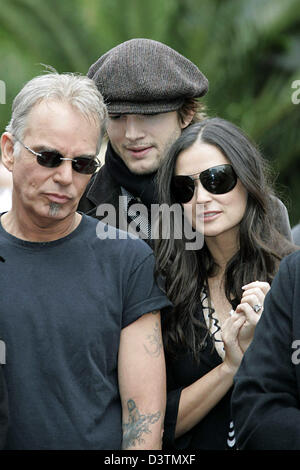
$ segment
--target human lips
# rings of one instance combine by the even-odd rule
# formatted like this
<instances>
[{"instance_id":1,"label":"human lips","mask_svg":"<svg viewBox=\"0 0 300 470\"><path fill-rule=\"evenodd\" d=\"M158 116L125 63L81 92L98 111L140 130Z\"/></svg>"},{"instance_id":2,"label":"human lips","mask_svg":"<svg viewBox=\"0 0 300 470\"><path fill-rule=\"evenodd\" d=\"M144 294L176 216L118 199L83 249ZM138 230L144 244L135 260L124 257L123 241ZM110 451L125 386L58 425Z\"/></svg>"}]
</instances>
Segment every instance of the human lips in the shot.
<instances>
[{"instance_id":1,"label":"human lips","mask_svg":"<svg viewBox=\"0 0 300 470\"><path fill-rule=\"evenodd\" d=\"M134 146L130 147L126 147L126 150L133 156L138 158L142 158L143 157L149 153L153 147L151 146Z\"/></svg>"},{"instance_id":2,"label":"human lips","mask_svg":"<svg viewBox=\"0 0 300 470\"><path fill-rule=\"evenodd\" d=\"M213 220L218 217L221 213L221 211L204 211L202 215L204 221L208 221Z\"/></svg>"},{"instance_id":3,"label":"human lips","mask_svg":"<svg viewBox=\"0 0 300 470\"><path fill-rule=\"evenodd\" d=\"M71 198L68 196L63 194L55 193L47 193L45 194L48 199L53 202L62 204L68 202Z\"/></svg>"}]
</instances>

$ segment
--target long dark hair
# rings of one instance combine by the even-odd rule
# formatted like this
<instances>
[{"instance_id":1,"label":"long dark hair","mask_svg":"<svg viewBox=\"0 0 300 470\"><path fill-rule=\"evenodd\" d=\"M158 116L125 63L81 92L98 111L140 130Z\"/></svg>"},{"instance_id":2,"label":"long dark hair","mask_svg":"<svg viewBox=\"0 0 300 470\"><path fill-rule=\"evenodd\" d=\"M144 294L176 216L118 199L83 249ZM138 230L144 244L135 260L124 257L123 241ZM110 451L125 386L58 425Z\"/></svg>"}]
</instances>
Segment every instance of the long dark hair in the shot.
<instances>
[{"instance_id":1,"label":"long dark hair","mask_svg":"<svg viewBox=\"0 0 300 470\"><path fill-rule=\"evenodd\" d=\"M240 304L242 293L241 286L256 280L265 281L271 283L276 272L280 261L284 256L296 249L279 231L278 213L280 201L276 199L270 183L270 174L269 167L257 148L241 130L233 124L220 118L211 118L187 127L170 149L157 174L158 191L160 204L164 203L170 206L175 203L171 188L171 181L179 154L193 145L196 140L216 146L230 162L248 195L245 213L240 224L239 239L239 250L227 263L224 282L226 298L230 301L234 299ZM202 249L195 251L185 249L186 240L170 238L160 239L155 242L156 266L156 273L163 276L167 295L173 303L174 308L165 318L163 331L165 347L169 353L174 352L179 344L190 347L196 358L208 333L206 325L201 322L199 312L200 294L207 281L218 269L205 243Z\"/></svg>"}]
</instances>

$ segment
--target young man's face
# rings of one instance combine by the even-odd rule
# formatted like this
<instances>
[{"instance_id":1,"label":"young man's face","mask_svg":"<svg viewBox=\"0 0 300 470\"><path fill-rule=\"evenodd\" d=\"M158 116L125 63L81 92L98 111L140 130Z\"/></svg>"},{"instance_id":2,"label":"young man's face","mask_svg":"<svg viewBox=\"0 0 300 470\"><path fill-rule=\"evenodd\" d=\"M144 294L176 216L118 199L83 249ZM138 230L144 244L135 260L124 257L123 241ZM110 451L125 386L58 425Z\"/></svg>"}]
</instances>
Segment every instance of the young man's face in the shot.
<instances>
[{"instance_id":1,"label":"young man's face","mask_svg":"<svg viewBox=\"0 0 300 470\"><path fill-rule=\"evenodd\" d=\"M114 150L121 158L132 173L139 174L148 174L156 171L173 143L180 135L183 128L187 126L188 122L183 124L179 120L177 111L149 115L137 114L110 114L109 117L107 131L109 139Z\"/></svg>"}]
</instances>

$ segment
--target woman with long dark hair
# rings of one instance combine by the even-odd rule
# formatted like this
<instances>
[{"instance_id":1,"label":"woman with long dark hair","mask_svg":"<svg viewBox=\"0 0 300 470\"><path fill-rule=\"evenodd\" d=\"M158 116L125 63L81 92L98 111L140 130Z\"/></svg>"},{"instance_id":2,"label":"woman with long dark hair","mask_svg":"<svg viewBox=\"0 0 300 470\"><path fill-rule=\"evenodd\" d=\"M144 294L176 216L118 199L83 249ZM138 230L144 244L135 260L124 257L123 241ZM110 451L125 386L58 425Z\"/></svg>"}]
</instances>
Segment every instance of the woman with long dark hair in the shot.
<instances>
[{"instance_id":1,"label":"woman with long dark hair","mask_svg":"<svg viewBox=\"0 0 300 470\"><path fill-rule=\"evenodd\" d=\"M172 236L161 238L156 244L157 272L164 276L166 292L175 307L163 317L163 331L167 365L168 385L168 397L164 436L165 448L225 449L234 446L234 426L230 418L230 399L233 379L245 351L252 340L255 328L262 312L264 299L282 258L296 249L278 230L278 215L281 203L274 195L268 180L267 166L255 145L234 124L219 118L211 118L188 127L173 145L158 173L159 202L171 206L177 203L182 209L182 219L187 218L194 229L203 232L204 240L203 246L198 250L187 249L184 233L181 238Z\"/></svg>"}]
</instances>

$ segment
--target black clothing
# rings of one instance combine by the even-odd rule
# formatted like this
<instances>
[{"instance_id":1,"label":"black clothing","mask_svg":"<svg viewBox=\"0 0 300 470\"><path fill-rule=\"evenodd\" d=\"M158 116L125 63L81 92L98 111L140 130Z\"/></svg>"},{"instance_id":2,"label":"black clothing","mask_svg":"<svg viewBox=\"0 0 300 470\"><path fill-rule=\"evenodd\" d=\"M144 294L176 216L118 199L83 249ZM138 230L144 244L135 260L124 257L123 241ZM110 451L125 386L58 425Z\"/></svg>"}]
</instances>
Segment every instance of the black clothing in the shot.
<instances>
[{"instance_id":1,"label":"black clothing","mask_svg":"<svg viewBox=\"0 0 300 470\"><path fill-rule=\"evenodd\" d=\"M300 450L300 311L299 307L300 291L300 252L298 251L283 259L280 265L279 271L273 281L271 289L265 298L264 311L255 331L254 339L246 352L236 377L232 400L232 407L233 417L236 429L238 447L242 449L265 450Z\"/></svg>"},{"instance_id":2,"label":"black clothing","mask_svg":"<svg viewBox=\"0 0 300 470\"><path fill-rule=\"evenodd\" d=\"M84 215L78 227L67 236L50 242L32 242L21 240L6 232L0 224L0 250L6 260L1 270L0 297L0 331L7 348L8 360L4 370L10 404L10 422L6 445L6 450L79 449L120 449L122 444L122 412L118 380L118 356L121 330L145 314L171 305L153 279L154 257L152 250L140 239L124 239L119 231L111 227L105 239L99 239L98 234L103 223Z\"/></svg>"},{"instance_id":3,"label":"black clothing","mask_svg":"<svg viewBox=\"0 0 300 470\"><path fill-rule=\"evenodd\" d=\"M5 444L8 425L8 400L6 383L4 377L3 371L2 364L5 364L6 360L5 355L6 357L6 346L4 341L0 339L0 450L4 448L4 444ZM0 262L5 263L4 257L0 256Z\"/></svg>"},{"instance_id":4,"label":"black clothing","mask_svg":"<svg viewBox=\"0 0 300 470\"><path fill-rule=\"evenodd\" d=\"M228 449L227 443L230 421L230 405L231 391L228 391L226 395L220 401L200 422L189 431L174 441L174 437L180 396L183 389L202 377L219 365L222 361L215 349L211 353L212 347L211 339L209 340L206 347L202 352L200 356L200 363L197 364L191 352L183 351L175 358L171 358L166 355L167 377L167 382L168 394L163 441L163 450L187 449L214 450L223 450Z\"/></svg>"},{"instance_id":5,"label":"black clothing","mask_svg":"<svg viewBox=\"0 0 300 470\"><path fill-rule=\"evenodd\" d=\"M230 430L231 419L230 408L231 388L227 393L211 411L196 425L189 431L175 440L175 431L180 397L182 390L204 376L216 367L222 363L221 352L223 348L223 344L219 336L220 326L216 317L214 308L208 307L207 302L207 294L202 292L201 299L201 304L199 310L199 319L203 324L207 323L203 312L207 310L208 316L212 321L213 326L211 327L210 334L205 340L201 351L199 355L199 363L195 360L193 353L185 348L179 349L175 357L171 357L166 351L167 385L168 394L163 441L163 446L164 450L186 449L215 450L225 450L233 447L235 443L233 425ZM168 319L162 316L162 325L164 329L164 322ZM217 342L220 343L218 347Z\"/></svg>"},{"instance_id":6,"label":"black clothing","mask_svg":"<svg viewBox=\"0 0 300 470\"><path fill-rule=\"evenodd\" d=\"M118 184L123 187L136 198L139 198L149 209L153 203L158 203L157 196L155 195L156 189L155 183L154 181L156 173L138 175L131 172L123 161L115 152L112 147L110 142L108 142L106 156L106 167L111 177L115 179Z\"/></svg>"},{"instance_id":7,"label":"black clothing","mask_svg":"<svg viewBox=\"0 0 300 470\"><path fill-rule=\"evenodd\" d=\"M153 242L151 238L151 216L150 207L152 203L157 203L156 193L154 182L155 174L137 176L130 172L121 159L117 157L110 144L107 145L106 158L110 163L103 166L96 175L94 175L79 203L78 210L97 219L127 232L128 231L141 238L153 248ZM110 210L114 208L114 213Z\"/></svg>"},{"instance_id":8,"label":"black clothing","mask_svg":"<svg viewBox=\"0 0 300 470\"><path fill-rule=\"evenodd\" d=\"M8 400L6 384L4 378L2 367L0 364L0 450L4 448L8 426Z\"/></svg>"},{"instance_id":9,"label":"black clothing","mask_svg":"<svg viewBox=\"0 0 300 470\"><path fill-rule=\"evenodd\" d=\"M6 439L7 430L8 426L8 403L6 383L4 379L4 375L3 373L2 366L0 363L0 450L3 449Z\"/></svg>"},{"instance_id":10,"label":"black clothing","mask_svg":"<svg viewBox=\"0 0 300 470\"><path fill-rule=\"evenodd\" d=\"M116 208L117 214L117 222L119 219L119 198L122 194L121 188L117 181L112 177L107 169L105 164L91 179L79 203L78 210L79 211L101 220L103 217L96 215L98 204L112 204ZM118 222L116 228L120 228Z\"/></svg>"}]
</instances>

